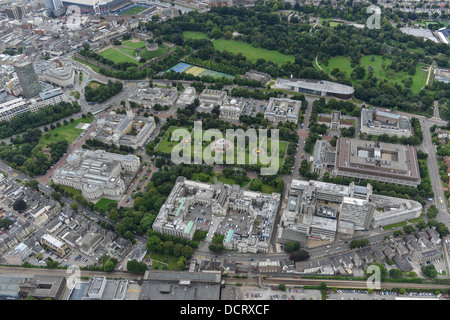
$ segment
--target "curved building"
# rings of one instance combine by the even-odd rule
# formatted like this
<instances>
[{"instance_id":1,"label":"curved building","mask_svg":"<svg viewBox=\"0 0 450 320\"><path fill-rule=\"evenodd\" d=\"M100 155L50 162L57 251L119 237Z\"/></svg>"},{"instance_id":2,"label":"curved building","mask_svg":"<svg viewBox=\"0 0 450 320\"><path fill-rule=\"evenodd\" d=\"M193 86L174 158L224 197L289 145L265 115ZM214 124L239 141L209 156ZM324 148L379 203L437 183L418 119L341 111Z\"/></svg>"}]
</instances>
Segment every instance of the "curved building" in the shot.
<instances>
[{"instance_id":1,"label":"curved building","mask_svg":"<svg viewBox=\"0 0 450 320\"><path fill-rule=\"evenodd\" d=\"M323 80L305 79L288 79L278 78L275 85L277 89L290 90L296 92L316 95L327 96L333 96L337 98L344 99L348 99L352 98L354 91L353 87L333 82Z\"/></svg>"},{"instance_id":2,"label":"curved building","mask_svg":"<svg viewBox=\"0 0 450 320\"><path fill-rule=\"evenodd\" d=\"M49 68L45 71L43 75L41 75L41 80L52 83L61 87L69 86L74 84L75 80L75 71L72 64L68 63L63 63L59 61L54 61L54 64L52 63Z\"/></svg>"},{"instance_id":3,"label":"curved building","mask_svg":"<svg viewBox=\"0 0 450 320\"><path fill-rule=\"evenodd\" d=\"M124 155L109 153L102 150L90 151L82 149L76 149L69 155L65 164L61 167L56 169L52 177L55 184L69 186L82 191L82 196L89 201L105 197L119 200L125 190L125 183L121 176L123 174L134 174L140 167L140 159L133 155Z\"/></svg>"},{"instance_id":4,"label":"curved building","mask_svg":"<svg viewBox=\"0 0 450 320\"><path fill-rule=\"evenodd\" d=\"M94 6L98 4L99 12L102 13L107 13L115 10L120 7L129 2L128 0L74 0L68 1L62 0L62 3L68 7L72 5L77 6L80 8L81 13L90 13L92 14L96 12Z\"/></svg>"}]
</instances>

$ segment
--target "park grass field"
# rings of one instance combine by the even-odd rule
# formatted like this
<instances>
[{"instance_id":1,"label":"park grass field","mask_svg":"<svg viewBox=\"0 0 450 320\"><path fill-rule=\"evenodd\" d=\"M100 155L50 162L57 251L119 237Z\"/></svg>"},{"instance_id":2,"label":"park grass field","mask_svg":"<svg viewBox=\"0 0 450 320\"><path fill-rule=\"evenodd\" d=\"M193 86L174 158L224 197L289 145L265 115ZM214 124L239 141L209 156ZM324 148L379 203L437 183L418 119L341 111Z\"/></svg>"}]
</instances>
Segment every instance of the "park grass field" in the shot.
<instances>
[{"instance_id":1,"label":"park grass field","mask_svg":"<svg viewBox=\"0 0 450 320\"><path fill-rule=\"evenodd\" d=\"M133 49L124 47L120 47L117 49L123 53L124 53L132 57L136 56L135 55L135 53L136 49Z\"/></svg>"},{"instance_id":2,"label":"park grass field","mask_svg":"<svg viewBox=\"0 0 450 320\"><path fill-rule=\"evenodd\" d=\"M88 117L82 118L77 119L73 122L69 122L66 126L61 121L61 126L43 133L37 144L43 147L47 147L50 143L54 143L59 141L66 140L69 144L73 142L84 130L75 127L80 123L90 123L93 121L93 117ZM46 138L46 134L50 134L48 138Z\"/></svg>"},{"instance_id":3,"label":"park grass field","mask_svg":"<svg viewBox=\"0 0 450 320\"><path fill-rule=\"evenodd\" d=\"M120 15L134 15L139 13L149 8L142 6L135 6L119 14Z\"/></svg>"},{"instance_id":4,"label":"park grass field","mask_svg":"<svg viewBox=\"0 0 450 320\"><path fill-rule=\"evenodd\" d=\"M136 49L139 48L145 48L146 46L145 42L141 41L133 41L129 40L127 41L122 41L122 46L123 46Z\"/></svg>"},{"instance_id":5,"label":"park grass field","mask_svg":"<svg viewBox=\"0 0 450 320\"><path fill-rule=\"evenodd\" d=\"M155 151L158 151L167 153L171 153L173 148L181 142L173 141L172 142L171 137L174 130L179 129L179 127L170 127L162 138ZM275 151L278 151L279 159L280 167L283 162L285 153L289 142L283 141L279 141L279 149ZM270 157L271 145L271 140L269 139L262 144L257 147L267 151ZM215 154L214 150L211 152L208 147L212 143L209 141L203 141L202 146L202 151L208 154ZM249 147L247 144L245 151L245 161L241 161L246 163L247 165L250 161L249 151ZM192 138L191 140L186 143L191 143L191 156L194 160L194 142ZM234 151L234 163L238 165L237 153L236 146ZM223 163L226 163L226 156L224 152L223 157ZM202 135L206 131L202 131ZM190 131L192 137L192 131L188 130Z\"/></svg>"},{"instance_id":6,"label":"park grass field","mask_svg":"<svg viewBox=\"0 0 450 320\"><path fill-rule=\"evenodd\" d=\"M412 76L404 72L396 72L393 70L388 69L388 67L392 62L392 60L388 58L383 59L383 57L379 55L375 55L375 60L371 61L372 55L366 55L361 58L361 66L365 67L366 73L364 79L368 79L368 67L371 66L374 68L374 74L378 79L390 81L388 82L403 84L403 81L409 78L413 79L411 89L414 94L419 92L421 88L425 86L427 76L427 72L423 71L420 67L425 65L417 65L416 74ZM320 65L325 72L331 74L332 70L336 68L346 73L346 77L355 82L355 80L351 79L351 73L355 70L351 66L351 64L347 57L340 56L330 58L327 66L323 64Z\"/></svg>"},{"instance_id":7,"label":"park grass field","mask_svg":"<svg viewBox=\"0 0 450 320\"><path fill-rule=\"evenodd\" d=\"M295 61L295 57L292 55L286 55L279 52L275 50L269 50L261 48L256 48L251 45L247 43L235 41L233 40L217 39L213 41L213 45L215 49L220 50L226 50L234 54L240 53L252 62L256 62L258 59L262 58L267 61L271 61L276 63L281 66L282 65L289 61L293 63Z\"/></svg>"},{"instance_id":8,"label":"park grass field","mask_svg":"<svg viewBox=\"0 0 450 320\"><path fill-rule=\"evenodd\" d=\"M153 51L149 51L145 49L144 49L139 53L140 57L147 59L147 61L148 61L156 57L159 57L165 54L174 50L174 49L164 45L160 45L157 50Z\"/></svg>"},{"instance_id":9,"label":"park grass field","mask_svg":"<svg viewBox=\"0 0 450 320\"><path fill-rule=\"evenodd\" d=\"M189 31L185 31L183 32L183 36L184 38L195 39L210 39L207 34L203 32Z\"/></svg>"},{"instance_id":10,"label":"park grass field","mask_svg":"<svg viewBox=\"0 0 450 320\"><path fill-rule=\"evenodd\" d=\"M106 212L108 208L108 204L115 203L117 207L117 201L115 200L105 198L101 198L96 204L96 206L105 210Z\"/></svg>"},{"instance_id":11,"label":"park grass field","mask_svg":"<svg viewBox=\"0 0 450 320\"><path fill-rule=\"evenodd\" d=\"M109 48L105 50L98 53L100 55L107 59L111 60L115 63L128 62L134 63L139 65L138 61L130 57L118 50L113 48Z\"/></svg>"}]
</instances>

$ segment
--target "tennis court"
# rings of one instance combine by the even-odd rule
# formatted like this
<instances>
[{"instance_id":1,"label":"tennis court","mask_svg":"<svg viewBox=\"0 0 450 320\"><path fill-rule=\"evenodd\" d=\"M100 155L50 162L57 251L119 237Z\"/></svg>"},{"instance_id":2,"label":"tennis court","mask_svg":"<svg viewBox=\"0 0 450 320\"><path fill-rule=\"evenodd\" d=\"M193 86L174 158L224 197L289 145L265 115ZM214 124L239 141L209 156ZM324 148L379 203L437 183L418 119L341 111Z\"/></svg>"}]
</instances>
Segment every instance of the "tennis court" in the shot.
<instances>
[{"instance_id":1,"label":"tennis court","mask_svg":"<svg viewBox=\"0 0 450 320\"><path fill-rule=\"evenodd\" d=\"M203 72L207 70L205 69L200 67L194 66L192 66L192 67L186 70L185 73L193 74L194 76L198 76L203 73Z\"/></svg>"},{"instance_id":2,"label":"tennis court","mask_svg":"<svg viewBox=\"0 0 450 320\"><path fill-rule=\"evenodd\" d=\"M190 68L192 65L186 63L180 62L181 63L177 63L176 65L169 69L177 72L183 72Z\"/></svg>"},{"instance_id":3,"label":"tennis court","mask_svg":"<svg viewBox=\"0 0 450 320\"><path fill-rule=\"evenodd\" d=\"M180 62L175 65L167 70L166 72L173 70L173 71L178 72L182 72L192 74L192 75L201 77L202 76L211 76L215 78L224 78L222 77L233 79L234 77L233 75L220 72L214 70L208 69L201 67L192 65L188 63L182 62Z\"/></svg>"}]
</instances>

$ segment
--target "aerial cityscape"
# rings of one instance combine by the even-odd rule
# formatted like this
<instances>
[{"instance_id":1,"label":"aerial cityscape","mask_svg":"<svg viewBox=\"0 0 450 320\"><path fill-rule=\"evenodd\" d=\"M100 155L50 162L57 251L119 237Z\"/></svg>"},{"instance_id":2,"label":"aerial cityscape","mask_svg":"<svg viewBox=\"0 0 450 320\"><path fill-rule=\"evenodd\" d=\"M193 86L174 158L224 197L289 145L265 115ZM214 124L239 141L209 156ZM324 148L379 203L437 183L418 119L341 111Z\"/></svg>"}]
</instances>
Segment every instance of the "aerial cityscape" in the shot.
<instances>
[{"instance_id":1,"label":"aerial cityscape","mask_svg":"<svg viewBox=\"0 0 450 320\"><path fill-rule=\"evenodd\" d=\"M171 310L179 315L262 315L270 312L270 302L297 300L450 300L450 2L433 0L0 0L0 300L162 300L198 303ZM227 302L220 308L198 307L201 301Z\"/></svg>"}]
</instances>

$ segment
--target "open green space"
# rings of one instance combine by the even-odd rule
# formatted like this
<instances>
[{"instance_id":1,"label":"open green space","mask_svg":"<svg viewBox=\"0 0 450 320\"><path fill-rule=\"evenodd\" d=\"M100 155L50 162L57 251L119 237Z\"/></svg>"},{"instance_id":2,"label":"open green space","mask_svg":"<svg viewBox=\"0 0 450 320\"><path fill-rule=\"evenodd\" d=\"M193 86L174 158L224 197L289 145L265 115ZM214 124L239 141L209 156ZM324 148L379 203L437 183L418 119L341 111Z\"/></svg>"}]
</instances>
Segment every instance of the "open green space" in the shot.
<instances>
[{"instance_id":1,"label":"open green space","mask_svg":"<svg viewBox=\"0 0 450 320\"><path fill-rule=\"evenodd\" d=\"M130 57L118 50L113 48L109 48L105 50L98 53L100 55L107 59L111 60L115 63L128 62L139 64L137 60Z\"/></svg>"},{"instance_id":2,"label":"open green space","mask_svg":"<svg viewBox=\"0 0 450 320\"><path fill-rule=\"evenodd\" d=\"M237 184L236 180L232 178L227 178L220 173L217 173L217 180L225 184L232 185L233 185ZM240 187L243 187L247 185L250 181L247 177L241 184L240 182Z\"/></svg>"},{"instance_id":3,"label":"open green space","mask_svg":"<svg viewBox=\"0 0 450 320\"><path fill-rule=\"evenodd\" d=\"M175 129L180 129L177 127L170 127L162 138L155 151L158 151L167 153L171 153L173 148L181 143L181 137L179 142L175 141L171 141L172 133ZM278 152L280 164L281 165L283 161L284 157L288 144L288 142L284 141L279 141L279 148L274 151ZM272 141L269 139L260 144L258 143L257 147L263 150L267 150L268 155L271 156L271 145ZM208 146L210 146L212 142L210 140L206 141L202 141L202 151L204 152L203 159L205 154L214 156L215 152L209 150ZM249 146L247 142L245 151L240 151L245 153L245 161L244 161L247 165L250 161L250 152L256 152L255 150L249 151ZM195 142L193 138L185 142L191 144L191 153L192 160L194 157L194 146ZM234 163L239 165L237 154L237 148L238 147L234 146ZM226 156L223 152L223 163L226 163ZM206 131L202 131L202 137L205 132ZM192 131L188 129L191 133L192 137Z\"/></svg>"},{"instance_id":4,"label":"open green space","mask_svg":"<svg viewBox=\"0 0 450 320\"><path fill-rule=\"evenodd\" d=\"M189 31L185 31L183 32L183 36L184 38L195 39L210 39L207 34L203 32Z\"/></svg>"},{"instance_id":5,"label":"open green space","mask_svg":"<svg viewBox=\"0 0 450 320\"><path fill-rule=\"evenodd\" d=\"M140 6L135 6L119 14L120 15L132 15L137 14L147 9L148 9L148 7Z\"/></svg>"},{"instance_id":6,"label":"open green space","mask_svg":"<svg viewBox=\"0 0 450 320\"><path fill-rule=\"evenodd\" d=\"M174 50L176 49L172 48L169 48L169 47L164 45L160 45L157 50L151 51L144 49L139 52L140 57L150 60L156 57L159 57L165 54Z\"/></svg>"},{"instance_id":7,"label":"open green space","mask_svg":"<svg viewBox=\"0 0 450 320\"><path fill-rule=\"evenodd\" d=\"M163 269L163 266L165 266L170 270L176 270L177 262L178 259L176 257L169 255L161 254L163 253L152 252L150 255L150 259L152 259L152 269L156 269L155 266L159 269Z\"/></svg>"},{"instance_id":8,"label":"open green space","mask_svg":"<svg viewBox=\"0 0 450 320\"><path fill-rule=\"evenodd\" d=\"M295 62L295 57L292 55L286 55L275 50L269 50L261 48L257 48L247 43L231 40L221 39L213 40L213 45L215 49L220 50L226 50L234 54L240 53L248 59L253 62L255 62L259 59L263 58L267 61L271 61L276 63L281 66L282 65L289 61L292 63Z\"/></svg>"},{"instance_id":9,"label":"open green space","mask_svg":"<svg viewBox=\"0 0 450 320\"><path fill-rule=\"evenodd\" d=\"M136 56L135 55L135 53L136 49L133 49L125 47L119 47L118 50L132 57Z\"/></svg>"},{"instance_id":10,"label":"open green space","mask_svg":"<svg viewBox=\"0 0 450 320\"><path fill-rule=\"evenodd\" d=\"M274 192L277 192L276 188L266 184L263 184L261 188L261 192L264 193L270 194Z\"/></svg>"},{"instance_id":11,"label":"open green space","mask_svg":"<svg viewBox=\"0 0 450 320\"><path fill-rule=\"evenodd\" d=\"M117 207L117 203L119 203L115 200L105 198L101 198L96 204L96 206L105 210L106 212L108 209L108 205L112 203L115 203Z\"/></svg>"},{"instance_id":12,"label":"open green space","mask_svg":"<svg viewBox=\"0 0 450 320\"><path fill-rule=\"evenodd\" d=\"M72 198L74 198L78 196L82 197L82 191L69 186L59 185L57 186L61 187L59 188L64 190L64 191L73 195Z\"/></svg>"},{"instance_id":13,"label":"open green space","mask_svg":"<svg viewBox=\"0 0 450 320\"><path fill-rule=\"evenodd\" d=\"M177 143L176 141L171 141L171 136L173 131L177 129L184 129L180 127L170 127L167 131L163 137L161 137L161 140L158 145L156 149L156 151L162 151L160 152L170 153L172 149Z\"/></svg>"},{"instance_id":14,"label":"open green space","mask_svg":"<svg viewBox=\"0 0 450 320\"><path fill-rule=\"evenodd\" d=\"M139 48L145 48L146 46L145 42L143 41L137 41L139 42L128 40L130 41L122 41L122 46L123 46L136 49Z\"/></svg>"},{"instance_id":15,"label":"open green space","mask_svg":"<svg viewBox=\"0 0 450 320\"><path fill-rule=\"evenodd\" d=\"M388 230L399 227L402 227L408 224L407 223L406 221L402 221L404 222L400 222L395 224L387 225L382 227L383 230Z\"/></svg>"},{"instance_id":16,"label":"open green space","mask_svg":"<svg viewBox=\"0 0 450 320\"><path fill-rule=\"evenodd\" d=\"M82 129L77 129L76 126L80 123L90 123L93 121L93 117L88 117L84 118L80 118L73 121L75 122L69 122L67 125L61 124L61 126L54 129L49 130L48 132L44 132L39 140L39 145L43 147L47 147L50 143L54 143L59 141L66 140L69 144L73 142L83 131Z\"/></svg>"},{"instance_id":17,"label":"open green space","mask_svg":"<svg viewBox=\"0 0 450 320\"><path fill-rule=\"evenodd\" d=\"M368 78L369 71L368 70L369 66L374 67L374 76L382 80L386 80L392 83L398 82L397 83L401 84L409 78L412 78L412 82L411 89L413 93L419 92L425 85L428 73L421 69L421 66L427 68L425 65L418 65L416 69L416 73L412 76L405 72L397 72L387 67L392 63L392 60L388 58L384 58L379 55L374 55L374 61L371 61L373 55L366 55L361 58L360 65L365 68L366 72L364 79ZM322 64L320 65L324 71L330 74L336 68L346 73L346 78L352 79L351 74L354 70L348 58L343 56L336 56L338 57L333 57L328 61L328 65Z\"/></svg>"}]
</instances>

